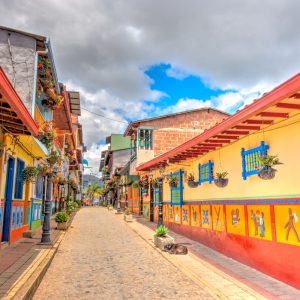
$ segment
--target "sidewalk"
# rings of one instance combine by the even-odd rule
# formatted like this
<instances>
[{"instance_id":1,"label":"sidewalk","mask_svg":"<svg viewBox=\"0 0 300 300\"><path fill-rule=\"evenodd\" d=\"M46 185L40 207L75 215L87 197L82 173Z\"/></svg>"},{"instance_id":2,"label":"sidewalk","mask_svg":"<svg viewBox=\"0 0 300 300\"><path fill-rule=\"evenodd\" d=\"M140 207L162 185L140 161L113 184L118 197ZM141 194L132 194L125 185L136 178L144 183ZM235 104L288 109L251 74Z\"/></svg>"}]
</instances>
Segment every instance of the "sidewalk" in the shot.
<instances>
[{"instance_id":1,"label":"sidewalk","mask_svg":"<svg viewBox=\"0 0 300 300\"><path fill-rule=\"evenodd\" d=\"M295 300L300 298L300 291L290 286L256 270L230 258L199 243L174 232L170 231L170 235L175 238L177 243L183 243L189 248L189 254L185 256L177 256L162 252L163 256L176 265L184 272L204 284L221 299L284 299L286 300L291 299ZM153 233L156 227L155 223L147 221L143 218L136 217L136 222L127 224L148 243L154 247L153 240Z\"/></svg>"},{"instance_id":2,"label":"sidewalk","mask_svg":"<svg viewBox=\"0 0 300 300\"><path fill-rule=\"evenodd\" d=\"M0 250L0 299L11 299L16 292L24 285L25 281L20 282L21 278L29 271L33 272L35 268L31 268L35 262L41 262L41 260L49 251L63 233L57 230L56 229L56 223L52 217L50 225L52 245L39 245L42 233L42 227L38 228L34 233L32 238L24 238L5 248Z\"/></svg>"}]
</instances>

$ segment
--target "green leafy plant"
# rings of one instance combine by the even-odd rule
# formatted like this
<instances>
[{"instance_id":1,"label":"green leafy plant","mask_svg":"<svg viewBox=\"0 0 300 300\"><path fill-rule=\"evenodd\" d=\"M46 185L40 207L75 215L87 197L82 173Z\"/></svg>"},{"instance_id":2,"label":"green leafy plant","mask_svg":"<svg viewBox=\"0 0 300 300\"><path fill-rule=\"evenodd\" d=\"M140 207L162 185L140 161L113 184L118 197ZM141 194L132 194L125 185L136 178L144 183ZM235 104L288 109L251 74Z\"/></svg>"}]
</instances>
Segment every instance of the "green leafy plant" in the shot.
<instances>
[{"instance_id":1,"label":"green leafy plant","mask_svg":"<svg viewBox=\"0 0 300 300\"><path fill-rule=\"evenodd\" d=\"M125 215L131 215L132 213L129 209L125 209L124 212Z\"/></svg>"},{"instance_id":2,"label":"green leafy plant","mask_svg":"<svg viewBox=\"0 0 300 300\"><path fill-rule=\"evenodd\" d=\"M69 217L67 213L63 211L62 212L58 212L55 217L55 221L58 223L63 223L68 221Z\"/></svg>"},{"instance_id":3,"label":"green leafy plant","mask_svg":"<svg viewBox=\"0 0 300 300\"><path fill-rule=\"evenodd\" d=\"M283 164L283 163L279 161L278 155L263 155L260 157L258 157L258 160L262 167L260 168L272 168L273 166Z\"/></svg>"},{"instance_id":4,"label":"green leafy plant","mask_svg":"<svg viewBox=\"0 0 300 300\"><path fill-rule=\"evenodd\" d=\"M158 181L159 180L156 179L152 180L152 185L155 187L153 188L158 188Z\"/></svg>"},{"instance_id":5,"label":"green leafy plant","mask_svg":"<svg viewBox=\"0 0 300 300\"><path fill-rule=\"evenodd\" d=\"M139 183L138 182L134 182L132 185L133 188L138 188L139 187Z\"/></svg>"},{"instance_id":6,"label":"green leafy plant","mask_svg":"<svg viewBox=\"0 0 300 300\"><path fill-rule=\"evenodd\" d=\"M21 175L22 177L23 183L34 182L39 172L39 169L36 167L32 166L28 166L24 168Z\"/></svg>"},{"instance_id":7,"label":"green leafy plant","mask_svg":"<svg viewBox=\"0 0 300 300\"><path fill-rule=\"evenodd\" d=\"M215 176L216 179L226 179L228 175L228 172L226 171L224 172L217 172Z\"/></svg>"},{"instance_id":8,"label":"green leafy plant","mask_svg":"<svg viewBox=\"0 0 300 300\"><path fill-rule=\"evenodd\" d=\"M169 185L172 187L177 187L178 183L178 178L176 177L171 177L170 182L169 180Z\"/></svg>"},{"instance_id":9,"label":"green leafy plant","mask_svg":"<svg viewBox=\"0 0 300 300\"><path fill-rule=\"evenodd\" d=\"M194 181L195 179L194 175L191 173L190 173L187 178L187 181Z\"/></svg>"},{"instance_id":10,"label":"green leafy plant","mask_svg":"<svg viewBox=\"0 0 300 300\"><path fill-rule=\"evenodd\" d=\"M155 231L155 236L159 237L163 237L167 235L168 231L168 228L166 227L167 226L161 225L157 227Z\"/></svg>"}]
</instances>

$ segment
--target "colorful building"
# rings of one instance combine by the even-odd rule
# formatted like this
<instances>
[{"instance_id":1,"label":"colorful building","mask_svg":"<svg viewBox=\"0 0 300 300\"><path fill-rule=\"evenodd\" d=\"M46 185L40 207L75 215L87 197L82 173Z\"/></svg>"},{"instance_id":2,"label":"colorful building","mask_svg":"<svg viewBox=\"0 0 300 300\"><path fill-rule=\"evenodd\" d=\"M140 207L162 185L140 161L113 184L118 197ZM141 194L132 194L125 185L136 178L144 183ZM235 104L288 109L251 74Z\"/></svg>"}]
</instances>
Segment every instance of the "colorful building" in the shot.
<instances>
[{"instance_id":1,"label":"colorful building","mask_svg":"<svg viewBox=\"0 0 300 300\"><path fill-rule=\"evenodd\" d=\"M201 108L198 109L170 114L147 119L139 120L130 123L125 131L124 135L131 137L131 156L129 164L129 173L131 176L138 175L136 168L140 165L166 152L187 141L203 132L207 129L222 121L228 117L228 114L213 108ZM147 189L139 187L138 198L133 199L135 210L138 208L139 214L143 214L149 220L153 221L155 214L155 207L152 200L155 195L155 191L151 188ZM132 195L136 195L135 191Z\"/></svg>"},{"instance_id":2,"label":"colorful building","mask_svg":"<svg viewBox=\"0 0 300 300\"><path fill-rule=\"evenodd\" d=\"M185 143L137 167L141 175L154 179L163 176L163 219L165 224L173 230L187 236L278 279L300 288L299 260L300 246L300 197L297 174L300 163L298 152L300 140L300 73L290 79L225 120ZM270 158L270 156L277 156L282 163L274 167L278 172L264 172L261 158ZM228 171L227 180L217 180L219 175ZM196 183L192 186L188 181L193 176ZM175 181L174 187L169 185ZM155 203L153 195L151 201Z\"/></svg>"},{"instance_id":3,"label":"colorful building","mask_svg":"<svg viewBox=\"0 0 300 300\"><path fill-rule=\"evenodd\" d=\"M78 119L72 120L72 116L77 114L69 111L72 100L70 96L58 81L50 41L45 37L0 26L0 90L1 105L0 110L0 162L1 166L0 179L1 194L0 215L0 242L11 243L22 237L23 231L34 230L42 224L43 214L43 201L45 197L45 176L43 168L49 164L49 160L55 157L55 166L61 161L60 167L55 171L59 172L65 169L69 174L70 156L64 156L66 144L71 146L71 152L75 151L77 168L78 168L82 157L82 132ZM22 176L23 172L28 167L38 167L40 171L34 183L29 182L25 183ZM57 131L65 130L67 125L70 135L63 141L57 135ZM53 197L59 194L58 183L54 181ZM78 109L77 102L74 109Z\"/></svg>"}]
</instances>

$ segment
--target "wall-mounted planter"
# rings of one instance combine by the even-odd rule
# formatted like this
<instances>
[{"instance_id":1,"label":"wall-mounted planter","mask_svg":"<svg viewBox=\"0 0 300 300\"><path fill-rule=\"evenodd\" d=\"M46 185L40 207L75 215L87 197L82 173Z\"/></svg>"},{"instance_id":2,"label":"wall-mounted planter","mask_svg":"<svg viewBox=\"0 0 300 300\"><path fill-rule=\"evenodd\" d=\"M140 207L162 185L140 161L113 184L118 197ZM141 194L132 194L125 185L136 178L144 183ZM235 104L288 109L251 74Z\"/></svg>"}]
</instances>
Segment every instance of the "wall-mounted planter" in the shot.
<instances>
[{"instance_id":1,"label":"wall-mounted planter","mask_svg":"<svg viewBox=\"0 0 300 300\"><path fill-rule=\"evenodd\" d=\"M223 188L227 186L228 184L228 178L222 178L218 179L214 179L214 182L216 186Z\"/></svg>"},{"instance_id":2,"label":"wall-mounted planter","mask_svg":"<svg viewBox=\"0 0 300 300\"><path fill-rule=\"evenodd\" d=\"M171 188L177 188L178 184L177 182L170 182L169 184Z\"/></svg>"},{"instance_id":3,"label":"wall-mounted planter","mask_svg":"<svg viewBox=\"0 0 300 300\"><path fill-rule=\"evenodd\" d=\"M190 180L188 182L188 186L191 188L196 188L198 186L198 182L197 182Z\"/></svg>"},{"instance_id":4,"label":"wall-mounted planter","mask_svg":"<svg viewBox=\"0 0 300 300\"><path fill-rule=\"evenodd\" d=\"M274 178L275 176L276 170L270 167L267 167L260 169L258 172L259 179L260 178L264 180L269 180Z\"/></svg>"}]
</instances>

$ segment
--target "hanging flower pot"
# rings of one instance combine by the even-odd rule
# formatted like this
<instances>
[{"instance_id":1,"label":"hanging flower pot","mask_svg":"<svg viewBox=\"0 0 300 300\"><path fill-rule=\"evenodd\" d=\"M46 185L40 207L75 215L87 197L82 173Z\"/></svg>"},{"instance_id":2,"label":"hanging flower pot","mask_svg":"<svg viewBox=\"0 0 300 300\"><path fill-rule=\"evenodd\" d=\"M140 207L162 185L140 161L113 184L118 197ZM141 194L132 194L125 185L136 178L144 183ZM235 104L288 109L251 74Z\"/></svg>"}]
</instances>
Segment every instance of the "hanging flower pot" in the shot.
<instances>
[{"instance_id":1,"label":"hanging flower pot","mask_svg":"<svg viewBox=\"0 0 300 300\"><path fill-rule=\"evenodd\" d=\"M157 179L154 179L152 182L153 188L158 188L159 186L158 187L158 183Z\"/></svg>"},{"instance_id":2,"label":"hanging flower pot","mask_svg":"<svg viewBox=\"0 0 300 300\"><path fill-rule=\"evenodd\" d=\"M41 103L43 107L48 107L48 100L47 99L43 99L42 101L41 99Z\"/></svg>"},{"instance_id":3,"label":"hanging flower pot","mask_svg":"<svg viewBox=\"0 0 300 300\"><path fill-rule=\"evenodd\" d=\"M228 178L216 178L218 179L214 179L214 181L215 185L222 188L228 185Z\"/></svg>"},{"instance_id":4,"label":"hanging flower pot","mask_svg":"<svg viewBox=\"0 0 300 300\"><path fill-rule=\"evenodd\" d=\"M228 184L228 178L225 178L228 176L228 172L224 171L226 172L222 172L216 173L216 178L214 180L215 185L222 188L226 187Z\"/></svg>"},{"instance_id":5,"label":"hanging flower pot","mask_svg":"<svg viewBox=\"0 0 300 300\"><path fill-rule=\"evenodd\" d=\"M269 180L274 178L275 176L275 174L277 170L273 169L275 168L267 167L263 167L265 168L260 169L258 172L259 179L260 178L264 180Z\"/></svg>"},{"instance_id":6,"label":"hanging flower pot","mask_svg":"<svg viewBox=\"0 0 300 300\"><path fill-rule=\"evenodd\" d=\"M176 177L172 177L169 182L170 187L175 188L178 186L178 179Z\"/></svg>"},{"instance_id":7,"label":"hanging flower pot","mask_svg":"<svg viewBox=\"0 0 300 300\"><path fill-rule=\"evenodd\" d=\"M275 156L265 154L258 158L259 164L260 162L261 167L258 171L258 173L257 173L259 177L260 178L264 180L269 180L274 178L275 177L275 173L277 170L273 168L272 167L276 165L282 164L279 160L276 154Z\"/></svg>"},{"instance_id":8,"label":"hanging flower pot","mask_svg":"<svg viewBox=\"0 0 300 300\"><path fill-rule=\"evenodd\" d=\"M195 178L193 174L191 173L190 173L187 178L187 182L189 187L192 188L196 188L198 186L198 182L195 181Z\"/></svg>"},{"instance_id":9,"label":"hanging flower pot","mask_svg":"<svg viewBox=\"0 0 300 300\"><path fill-rule=\"evenodd\" d=\"M192 181L194 180L189 180L188 182L188 186L191 188L196 188L198 186L198 182Z\"/></svg>"}]
</instances>

